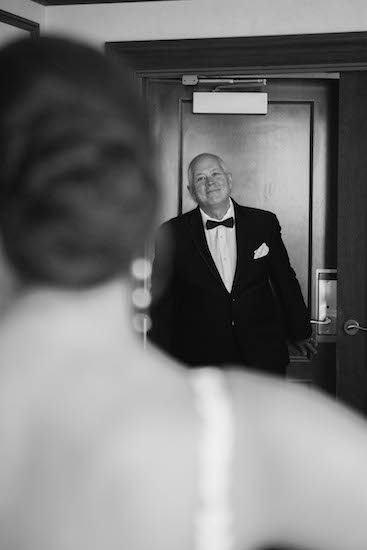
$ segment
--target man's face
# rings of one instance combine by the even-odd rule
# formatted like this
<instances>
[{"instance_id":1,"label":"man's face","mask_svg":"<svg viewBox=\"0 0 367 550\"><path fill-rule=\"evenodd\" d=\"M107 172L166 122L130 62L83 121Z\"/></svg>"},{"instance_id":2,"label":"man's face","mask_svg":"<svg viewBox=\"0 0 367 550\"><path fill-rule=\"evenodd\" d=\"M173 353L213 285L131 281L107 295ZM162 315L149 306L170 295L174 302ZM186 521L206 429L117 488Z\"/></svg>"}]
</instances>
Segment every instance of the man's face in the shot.
<instances>
[{"instance_id":1,"label":"man's face","mask_svg":"<svg viewBox=\"0 0 367 550\"><path fill-rule=\"evenodd\" d=\"M232 179L230 173L225 173L218 160L214 157L207 155L197 160L192 168L193 181L191 186L189 186L189 190L193 198L203 210L217 207L227 205L232 187Z\"/></svg>"}]
</instances>

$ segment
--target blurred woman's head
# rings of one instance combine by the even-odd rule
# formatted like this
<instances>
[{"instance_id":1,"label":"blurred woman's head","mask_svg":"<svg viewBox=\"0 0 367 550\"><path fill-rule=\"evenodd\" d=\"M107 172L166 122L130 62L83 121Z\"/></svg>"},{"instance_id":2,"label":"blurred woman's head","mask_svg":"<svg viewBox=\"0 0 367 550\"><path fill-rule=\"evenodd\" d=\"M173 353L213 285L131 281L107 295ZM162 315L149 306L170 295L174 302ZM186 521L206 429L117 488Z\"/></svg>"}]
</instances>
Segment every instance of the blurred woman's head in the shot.
<instances>
[{"instance_id":1,"label":"blurred woman's head","mask_svg":"<svg viewBox=\"0 0 367 550\"><path fill-rule=\"evenodd\" d=\"M126 272L134 253L144 242L154 220L158 195L147 118L132 79L131 71L122 63L108 58L89 47L59 38L44 37L18 41L0 50L0 69L3 79L0 90L0 232L5 255L16 274L26 284L44 284L73 288L86 287L107 281Z\"/></svg>"}]
</instances>

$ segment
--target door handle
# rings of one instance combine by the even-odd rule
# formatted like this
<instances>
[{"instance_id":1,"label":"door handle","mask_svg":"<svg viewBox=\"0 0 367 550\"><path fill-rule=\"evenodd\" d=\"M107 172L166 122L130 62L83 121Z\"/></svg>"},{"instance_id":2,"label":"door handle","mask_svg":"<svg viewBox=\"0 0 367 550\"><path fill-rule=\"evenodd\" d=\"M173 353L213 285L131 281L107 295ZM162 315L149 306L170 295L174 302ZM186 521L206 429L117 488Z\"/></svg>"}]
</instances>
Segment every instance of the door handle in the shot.
<instances>
[{"instance_id":1,"label":"door handle","mask_svg":"<svg viewBox=\"0 0 367 550\"><path fill-rule=\"evenodd\" d=\"M331 323L332 321L329 317L325 317L325 319L321 320L315 320L311 319L310 322L311 324L320 325L327 325Z\"/></svg>"},{"instance_id":2,"label":"door handle","mask_svg":"<svg viewBox=\"0 0 367 550\"><path fill-rule=\"evenodd\" d=\"M366 327L362 327L356 320L347 320L344 324L344 332L348 335L354 335L359 331L363 331L367 332L367 328Z\"/></svg>"}]
</instances>

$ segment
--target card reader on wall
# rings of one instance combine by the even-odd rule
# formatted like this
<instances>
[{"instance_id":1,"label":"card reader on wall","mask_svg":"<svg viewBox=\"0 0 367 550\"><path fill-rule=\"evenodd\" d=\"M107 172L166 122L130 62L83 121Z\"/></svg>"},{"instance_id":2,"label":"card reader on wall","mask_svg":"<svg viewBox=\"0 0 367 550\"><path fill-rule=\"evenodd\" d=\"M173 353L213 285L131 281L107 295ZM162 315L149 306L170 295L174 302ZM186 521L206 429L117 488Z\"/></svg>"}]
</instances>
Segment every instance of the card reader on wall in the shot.
<instances>
[{"instance_id":1,"label":"card reader on wall","mask_svg":"<svg viewBox=\"0 0 367 550\"><path fill-rule=\"evenodd\" d=\"M264 92L193 92L193 113L222 114L267 114L268 102L268 94Z\"/></svg>"},{"instance_id":2,"label":"card reader on wall","mask_svg":"<svg viewBox=\"0 0 367 550\"><path fill-rule=\"evenodd\" d=\"M317 325L317 335L319 341L336 341L337 319L337 269L316 269L316 313L318 320L315 324Z\"/></svg>"}]
</instances>

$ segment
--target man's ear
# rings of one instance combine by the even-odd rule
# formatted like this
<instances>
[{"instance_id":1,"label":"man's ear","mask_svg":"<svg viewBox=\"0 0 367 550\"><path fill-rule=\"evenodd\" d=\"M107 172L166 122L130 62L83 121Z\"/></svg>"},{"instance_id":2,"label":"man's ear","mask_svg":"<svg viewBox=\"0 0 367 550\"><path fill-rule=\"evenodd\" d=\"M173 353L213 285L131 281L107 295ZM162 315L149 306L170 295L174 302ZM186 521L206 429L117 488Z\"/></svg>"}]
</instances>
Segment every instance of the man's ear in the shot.
<instances>
[{"instance_id":1,"label":"man's ear","mask_svg":"<svg viewBox=\"0 0 367 550\"><path fill-rule=\"evenodd\" d=\"M187 185L187 188L190 195L192 199L196 202L197 202L196 199L195 194L192 187L189 185Z\"/></svg>"},{"instance_id":2,"label":"man's ear","mask_svg":"<svg viewBox=\"0 0 367 550\"><path fill-rule=\"evenodd\" d=\"M232 190L232 173L228 172L226 174L228 183L229 185L230 190Z\"/></svg>"}]
</instances>

